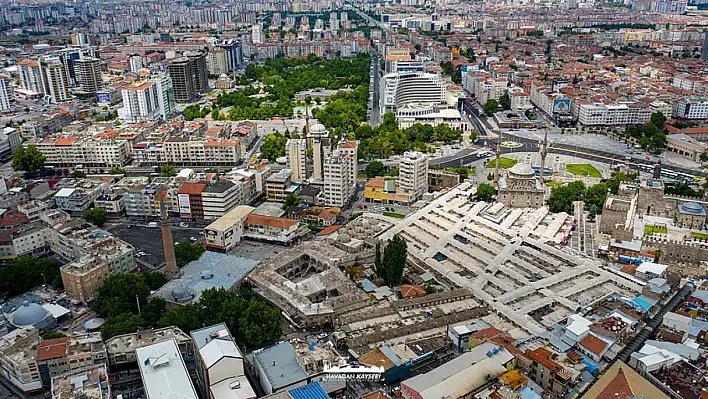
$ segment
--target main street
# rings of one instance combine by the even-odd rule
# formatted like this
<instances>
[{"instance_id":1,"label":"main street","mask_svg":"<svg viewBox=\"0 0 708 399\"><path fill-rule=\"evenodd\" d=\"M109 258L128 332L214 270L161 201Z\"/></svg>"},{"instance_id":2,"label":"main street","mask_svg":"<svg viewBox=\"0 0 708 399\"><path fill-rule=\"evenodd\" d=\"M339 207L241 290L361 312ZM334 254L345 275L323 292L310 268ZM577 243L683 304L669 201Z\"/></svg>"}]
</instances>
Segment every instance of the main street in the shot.
<instances>
[{"instance_id":1,"label":"main street","mask_svg":"<svg viewBox=\"0 0 708 399\"><path fill-rule=\"evenodd\" d=\"M653 167L653 163L641 157L630 156L626 154L589 148L577 145L572 145L550 142L548 152L565 155L569 155L588 160L609 164L625 164L629 169L640 171L644 165ZM444 168L460 166L469 164L483 157L482 155L470 149L463 149L455 154L448 156L431 159L430 164L434 166ZM462 103L462 110L468 114L476 130L479 137L489 137L489 133L494 131L486 116L482 115L477 108L465 99ZM507 131L502 134L504 135L504 140L520 143L520 147L512 148L501 147L501 153L528 152L537 152L541 149L538 138L524 137ZM702 177L708 177L708 173L703 170L674 166L670 170ZM495 146L493 142L489 141L489 147L494 152Z\"/></svg>"}]
</instances>

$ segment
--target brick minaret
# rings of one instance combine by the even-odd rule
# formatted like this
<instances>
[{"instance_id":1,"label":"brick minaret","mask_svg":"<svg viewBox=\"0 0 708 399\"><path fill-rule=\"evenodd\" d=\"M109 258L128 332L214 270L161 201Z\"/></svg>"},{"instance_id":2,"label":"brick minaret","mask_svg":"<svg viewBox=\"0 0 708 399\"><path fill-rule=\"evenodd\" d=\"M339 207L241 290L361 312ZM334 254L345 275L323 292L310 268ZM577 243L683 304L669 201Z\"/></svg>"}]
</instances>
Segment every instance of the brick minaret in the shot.
<instances>
[{"instance_id":1,"label":"brick minaret","mask_svg":"<svg viewBox=\"0 0 708 399\"><path fill-rule=\"evenodd\" d=\"M160 222L165 262L165 276L167 280L170 280L176 276L179 271L179 269L176 263L176 259L174 249L174 244L172 235L170 218L167 211L164 198L160 200Z\"/></svg>"}]
</instances>

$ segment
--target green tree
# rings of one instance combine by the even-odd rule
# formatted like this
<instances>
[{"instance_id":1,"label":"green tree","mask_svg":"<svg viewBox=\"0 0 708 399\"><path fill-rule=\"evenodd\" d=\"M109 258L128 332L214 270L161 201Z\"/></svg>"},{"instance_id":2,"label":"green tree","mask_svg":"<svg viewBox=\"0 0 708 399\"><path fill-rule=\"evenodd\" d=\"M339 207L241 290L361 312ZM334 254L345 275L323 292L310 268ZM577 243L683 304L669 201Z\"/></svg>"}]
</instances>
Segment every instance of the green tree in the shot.
<instances>
[{"instance_id":1,"label":"green tree","mask_svg":"<svg viewBox=\"0 0 708 399\"><path fill-rule=\"evenodd\" d=\"M596 209L596 214L598 210L602 210L604 204L607 197L608 192L608 188L607 184L603 183L599 183L592 186L588 187L584 194L584 199L585 205L588 209L594 206Z\"/></svg>"},{"instance_id":2,"label":"green tree","mask_svg":"<svg viewBox=\"0 0 708 399\"><path fill-rule=\"evenodd\" d=\"M70 177L75 178L84 178L86 177L86 173L82 171L78 170L75 170L71 172Z\"/></svg>"},{"instance_id":3,"label":"green tree","mask_svg":"<svg viewBox=\"0 0 708 399\"><path fill-rule=\"evenodd\" d=\"M115 336L124 334L135 333L138 329L147 327L150 325L140 315L129 313L122 313L107 319L103 327L103 338L108 339Z\"/></svg>"},{"instance_id":4,"label":"green tree","mask_svg":"<svg viewBox=\"0 0 708 399\"><path fill-rule=\"evenodd\" d=\"M285 146L288 139L279 132L274 132L267 135L264 139L260 149L262 158L268 159L270 161L274 163L276 159L285 155Z\"/></svg>"},{"instance_id":5,"label":"green tree","mask_svg":"<svg viewBox=\"0 0 708 399\"><path fill-rule=\"evenodd\" d=\"M140 274L144 281L147 286L153 291L158 289L166 283L166 279L163 273L157 272L146 272Z\"/></svg>"},{"instance_id":6,"label":"green tree","mask_svg":"<svg viewBox=\"0 0 708 399\"><path fill-rule=\"evenodd\" d=\"M159 168L159 176L162 177L172 177L177 175L177 171L175 169L172 165L166 164L168 165L164 165Z\"/></svg>"},{"instance_id":7,"label":"green tree","mask_svg":"<svg viewBox=\"0 0 708 399\"><path fill-rule=\"evenodd\" d=\"M125 175L126 173L125 169L122 168L118 166L114 166L109 170L109 174L114 175Z\"/></svg>"},{"instance_id":8,"label":"green tree","mask_svg":"<svg viewBox=\"0 0 708 399\"><path fill-rule=\"evenodd\" d=\"M276 341L282 333L282 320L280 316L280 311L276 308L271 307L260 301L251 301L246 309L238 320L238 324L240 328L239 333L242 337L242 342L246 342L249 348L257 348L268 342Z\"/></svg>"},{"instance_id":9,"label":"green tree","mask_svg":"<svg viewBox=\"0 0 708 399\"><path fill-rule=\"evenodd\" d=\"M198 260L202 254L205 250L203 245L200 242L192 243L188 241L183 241L174 246L176 261L179 267L185 266L187 264L192 261Z\"/></svg>"},{"instance_id":10,"label":"green tree","mask_svg":"<svg viewBox=\"0 0 708 399\"><path fill-rule=\"evenodd\" d=\"M149 300L146 307L142 311L142 317L147 321L151 323L157 322L161 318L165 311L165 307L166 303L164 299L160 297L154 297Z\"/></svg>"},{"instance_id":11,"label":"green tree","mask_svg":"<svg viewBox=\"0 0 708 399\"><path fill-rule=\"evenodd\" d=\"M31 145L26 147L20 146L17 150L13 158L12 165L13 169L23 171L31 175L41 170L44 166L47 157L41 153L34 145Z\"/></svg>"},{"instance_id":12,"label":"green tree","mask_svg":"<svg viewBox=\"0 0 708 399\"><path fill-rule=\"evenodd\" d=\"M708 162L708 153L706 152L702 152L700 156L700 161L704 163L707 162Z\"/></svg>"},{"instance_id":13,"label":"green tree","mask_svg":"<svg viewBox=\"0 0 708 399\"><path fill-rule=\"evenodd\" d=\"M46 259L36 259L31 256L22 256L7 265L0 267L0 296L15 296L42 284L45 283L58 288L62 287L62 282L59 270L60 265L52 260Z\"/></svg>"},{"instance_id":14,"label":"green tree","mask_svg":"<svg viewBox=\"0 0 708 399\"><path fill-rule=\"evenodd\" d=\"M477 200L482 201L488 202L497 194L497 190L490 184L486 183L482 183L478 185L475 195Z\"/></svg>"},{"instance_id":15,"label":"green tree","mask_svg":"<svg viewBox=\"0 0 708 399\"><path fill-rule=\"evenodd\" d=\"M509 93L504 93L499 100L499 104L504 110L508 110L511 109L511 102L510 98Z\"/></svg>"},{"instance_id":16,"label":"green tree","mask_svg":"<svg viewBox=\"0 0 708 399\"><path fill-rule=\"evenodd\" d=\"M666 118L661 112L655 112L651 114L651 119L650 119L652 124L660 129L663 129Z\"/></svg>"},{"instance_id":17,"label":"green tree","mask_svg":"<svg viewBox=\"0 0 708 399\"><path fill-rule=\"evenodd\" d=\"M384 250L383 257L381 261L381 267L377 269L377 274L390 288L400 284L403 274L405 268L407 252L407 244L397 233L393 238L389 240Z\"/></svg>"},{"instance_id":18,"label":"green tree","mask_svg":"<svg viewBox=\"0 0 708 399\"><path fill-rule=\"evenodd\" d=\"M384 172L384 166L382 162L378 161L372 161L366 166L365 170L365 174L366 174L368 178L374 178L372 177L382 176Z\"/></svg>"},{"instance_id":19,"label":"green tree","mask_svg":"<svg viewBox=\"0 0 708 399\"><path fill-rule=\"evenodd\" d=\"M53 330L55 331L47 331L42 334L41 337L44 340L57 339L66 337L66 334L63 333L59 331Z\"/></svg>"},{"instance_id":20,"label":"green tree","mask_svg":"<svg viewBox=\"0 0 708 399\"><path fill-rule=\"evenodd\" d=\"M104 209L100 208L90 208L92 209L87 209L83 212L82 217L88 222L98 227L102 227L106 223L107 219L107 213Z\"/></svg>"},{"instance_id":21,"label":"green tree","mask_svg":"<svg viewBox=\"0 0 708 399\"><path fill-rule=\"evenodd\" d=\"M141 276L136 274L117 274L106 277L98 289L98 294L93 303L93 307L96 312L106 317L114 317L124 313L138 314L138 302L140 303L140 307L144 308L147 304L147 297L150 293L150 288Z\"/></svg>"},{"instance_id":22,"label":"green tree","mask_svg":"<svg viewBox=\"0 0 708 399\"><path fill-rule=\"evenodd\" d=\"M551 212L558 213L562 212L571 213L573 212L573 202L580 199L585 193L585 185L580 181L575 181L566 185L554 187L551 191L551 194L546 202Z\"/></svg>"},{"instance_id":23,"label":"green tree","mask_svg":"<svg viewBox=\"0 0 708 399\"><path fill-rule=\"evenodd\" d=\"M293 193L289 193L286 197L284 201L283 208L284 210L288 210L295 206L297 206L300 202L300 197Z\"/></svg>"},{"instance_id":24,"label":"green tree","mask_svg":"<svg viewBox=\"0 0 708 399\"><path fill-rule=\"evenodd\" d=\"M392 167L394 168L391 168L388 174L390 176L395 177L399 176L400 170L400 169L396 167Z\"/></svg>"},{"instance_id":25,"label":"green tree","mask_svg":"<svg viewBox=\"0 0 708 399\"><path fill-rule=\"evenodd\" d=\"M491 115L499 111L499 104L496 100L492 99L489 99L484 105L484 110L487 115Z\"/></svg>"}]
</instances>

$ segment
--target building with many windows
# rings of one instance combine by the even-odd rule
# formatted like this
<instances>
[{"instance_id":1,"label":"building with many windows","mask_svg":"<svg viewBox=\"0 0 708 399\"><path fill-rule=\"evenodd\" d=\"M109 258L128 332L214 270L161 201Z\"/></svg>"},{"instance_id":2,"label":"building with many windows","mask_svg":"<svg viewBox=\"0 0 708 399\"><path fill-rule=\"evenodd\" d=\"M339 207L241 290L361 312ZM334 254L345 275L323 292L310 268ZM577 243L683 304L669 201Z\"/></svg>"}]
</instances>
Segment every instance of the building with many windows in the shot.
<instances>
[{"instance_id":1,"label":"building with many windows","mask_svg":"<svg viewBox=\"0 0 708 399\"><path fill-rule=\"evenodd\" d=\"M414 199L419 198L428 191L428 156L423 153L415 151L408 151L403 154L399 164L399 178L398 183L403 192L410 193Z\"/></svg>"},{"instance_id":2,"label":"building with many windows","mask_svg":"<svg viewBox=\"0 0 708 399\"><path fill-rule=\"evenodd\" d=\"M684 119L701 119L703 120L708 119L708 98L690 98L678 102L676 110L676 117Z\"/></svg>"},{"instance_id":3,"label":"building with many windows","mask_svg":"<svg viewBox=\"0 0 708 399\"><path fill-rule=\"evenodd\" d=\"M5 112L10 112L12 109L12 103L14 103L14 91L10 83L10 78L8 75L0 74L0 113Z\"/></svg>"},{"instance_id":4,"label":"building with many windows","mask_svg":"<svg viewBox=\"0 0 708 399\"><path fill-rule=\"evenodd\" d=\"M126 122L135 123L145 119L153 119L160 113L157 86L154 82L146 81L133 83L121 90L124 107L119 110L120 118Z\"/></svg>"},{"instance_id":5,"label":"building with many windows","mask_svg":"<svg viewBox=\"0 0 708 399\"><path fill-rule=\"evenodd\" d=\"M638 125L647 123L651 117L651 109L643 104L632 102L626 102L610 104L594 102L585 100L576 100L572 102L571 111L573 116L577 118L578 123L585 126L615 126Z\"/></svg>"},{"instance_id":6,"label":"building with many windows","mask_svg":"<svg viewBox=\"0 0 708 399\"><path fill-rule=\"evenodd\" d=\"M42 84L43 88L42 92L54 103L60 103L69 100L71 97L69 89L69 85L68 72L65 65L56 57L49 58L46 58L40 61L40 67Z\"/></svg>"},{"instance_id":7,"label":"building with many windows","mask_svg":"<svg viewBox=\"0 0 708 399\"><path fill-rule=\"evenodd\" d=\"M342 207L346 205L356 192L358 170L357 157L357 151L358 143L355 141L344 141L339 144L338 148L334 150L329 158L324 161L324 201L326 205L333 206Z\"/></svg>"},{"instance_id":8,"label":"building with many windows","mask_svg":"<svg viewBox=\"0 0 708 399\"><path fill-rule=\"evenodd\" d=\"M79 82L81 91L87 93L94 94L100 90L102 86L101 67L101 60L97 58L88 57L75 60L74 65L78 82Z\"/></svg>"},{"instance_id":9,"label":"building with many windows","mask_svg":"<svg viewBox=\"0 0 708 399\"><path fill-rule=\"evenodd\" d=\"M87 137L71 137L55 136L29 140L26 144L35 146L46 157L45 165L71 167L79 165L90 167L104 167L123 166L131 159L130 145L128 141Z\"/></svg>"},{"instance_id":10,"label":"building with many windows","mask_svg":"<svg viewBox=\"0 0 708 399\"><path fill-rule=\"evenodd\" d=\"M395 72L383 76L381 83L381 113L392 112L396 112L399 107L403 107L411 103L417 103L440 104L445 101L445 86L440 76L436 74L417 72Z\"/></svg>"},{"instance_id":11,"label":"building with many windows","mask_svg":"<svg viewBox=\"0 0 708 399\"><path fill-rule=\"evenodd\" d=\"M288 139L285 146L286 154L286 163L288 168L292 170L292 180L295 182L301 182L307 180L307 139Z\"/></svg>"},{"instance_id":12,"label":"building with many windows","mask_svg":"<svg viewBox=\"0 0 708 399\"><path fill-rule=\"evenodd\" d=\"M173 60L167 66L167 72L172 80L176 103L185 103L196 97L208 89L208 71L205 54L201 52L185 52L184 56Z\"/></svg>"},{"instance_id":13,"label":"building with many windows","mask_svg":"<svg viewBox=\"0 0 708 399\"><path fill-rule=\"evenodd\" d=\"M36 60L24 60L19 62L18 63L18 68L20 79L20 88L31 91L40 94L44 93L39 62Z\"/></svg>"}]
</instances>

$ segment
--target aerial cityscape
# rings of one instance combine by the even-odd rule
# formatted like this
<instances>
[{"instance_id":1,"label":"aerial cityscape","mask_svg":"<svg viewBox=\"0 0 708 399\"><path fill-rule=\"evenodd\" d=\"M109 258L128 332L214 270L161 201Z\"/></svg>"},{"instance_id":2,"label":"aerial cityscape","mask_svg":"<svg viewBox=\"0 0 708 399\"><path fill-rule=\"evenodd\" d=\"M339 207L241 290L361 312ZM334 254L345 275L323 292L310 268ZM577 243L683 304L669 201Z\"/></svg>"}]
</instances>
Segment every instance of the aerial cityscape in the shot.
<instances>
[{"instance_id":1,"label":"aerial cityscape","mask_svg":"<svg viewBox=\"0 0 708 399\"><path fill-rule=\"evenodd\" d=\"M346 399L596 399L706 399L708 393L708 0L264 0L108 1L0 0L0 399Z\"/></svg>"}]
</instances>

